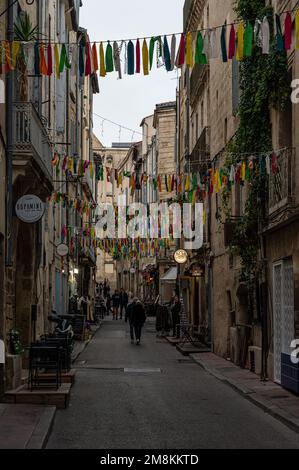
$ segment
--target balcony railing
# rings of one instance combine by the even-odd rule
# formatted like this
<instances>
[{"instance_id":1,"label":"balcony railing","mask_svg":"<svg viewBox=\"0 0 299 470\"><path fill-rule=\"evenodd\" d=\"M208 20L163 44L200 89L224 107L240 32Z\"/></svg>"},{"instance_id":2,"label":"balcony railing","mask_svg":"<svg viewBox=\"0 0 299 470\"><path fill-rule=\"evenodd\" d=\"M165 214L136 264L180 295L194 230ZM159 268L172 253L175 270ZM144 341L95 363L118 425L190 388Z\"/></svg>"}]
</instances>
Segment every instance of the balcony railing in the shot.
<instances>
[{"instance_id":1,"label":"balcony railing","mask_svg":"<svg viewBox=\"0 0 299 470\"><path fill-rule=\"evenodd\" d=\"M188 20L189 18L192 6L193 6L194 0L185 0L184 8L183 11L184 29L187 27Z\"/></svg>"},{"instance_id":2,"label":"balcony railing","mask_svg":"<svg viewBox=\"0 0 299 470\"><path fill-rule=\"evenodd\" d=\"M204 81L207 75L206 75L209 70L209 66L207 63L206 65L202 64L195 64L192 71L190 79L190 94L191 104L195 99L200 92L201 89L204 84Z\"/></svg>"},{"instance_id":3,"label":"balcony railing","mask_svg":"<svg viewBox=\"0 0 299 470\"><path fill-rule=\"evenodd\" d=\"M294 203L295 177L295 166L296 162L295 157L295 149L291 148L287 148L280 151L277 156L277 168L275 174L271 174L269 184L269 213L270 215L289 204Z\"/></svg>"},{"instance_id":4,"label":"balcony railing","mask_svg":"<svg viewBox=\"0 0 299 470\"><path fill-rule=\"evenodd\" d=\"M48 134L44 125L31 102L20 103L14 103L13 110L13 121L14 125L13 132L13 144L14 158L23 158L33 159L38 165L48 179L52 182L53 176L53 172L51 163L52 157L52 150Z\"/></svg>"},{"instance_id":5,"label":"balcony railing","mask_svg":"<svg viewBox=\"0 0 299 470\"><path fill-rule=\"evenodd\" d=\"M209 162L210 158L210 127L204 127L201 133L191 154L190 158L187 162L187 165L190 166L192 171L201 171L202 168L207 166Z\"/></svg>"}]
</instances>

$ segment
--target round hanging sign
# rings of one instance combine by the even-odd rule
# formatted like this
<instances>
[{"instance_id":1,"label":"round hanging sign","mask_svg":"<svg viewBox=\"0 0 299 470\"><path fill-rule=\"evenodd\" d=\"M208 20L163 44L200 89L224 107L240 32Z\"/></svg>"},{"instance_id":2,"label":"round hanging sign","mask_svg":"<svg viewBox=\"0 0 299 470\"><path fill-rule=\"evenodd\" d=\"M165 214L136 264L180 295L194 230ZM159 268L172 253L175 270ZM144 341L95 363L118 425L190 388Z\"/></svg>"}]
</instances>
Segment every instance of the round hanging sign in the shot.
<instances>
[{"instance_id":1,"label":"round hanging sign","mask_svg":"<svg viewBox=\"0 0 299 470\"><path fill-rule=\"evenodd\" d=\"M68 246L64 244L60 244L57 248L57 252L59 256L64 257L68 255L69 251L69 250Z\"/></svg>"},{"instance_id":2,"label":"round hanging sign","mask_svg":"<svg viewBox=\"0 0 299 470\"><path fill-rule=\"evenodd\" d=\"M45 211L45 204L37 196L33 195L25 195L18 200L15 207L16 214L19 219L24 222L29 224L38 222L43 216Z\"/></svg>"},{"instance_id":3,"label":"round hanging sign","mask_svg":"<svg viewBox=\"0 0 299 470\"><path fill-rule=\"evenodd\" d=\"M181 250L176 251L175 256L174 254L175 261L179 264L185 264L188 260L188 255L186 251L181 249Z\"/></svg>"}]
</instances>

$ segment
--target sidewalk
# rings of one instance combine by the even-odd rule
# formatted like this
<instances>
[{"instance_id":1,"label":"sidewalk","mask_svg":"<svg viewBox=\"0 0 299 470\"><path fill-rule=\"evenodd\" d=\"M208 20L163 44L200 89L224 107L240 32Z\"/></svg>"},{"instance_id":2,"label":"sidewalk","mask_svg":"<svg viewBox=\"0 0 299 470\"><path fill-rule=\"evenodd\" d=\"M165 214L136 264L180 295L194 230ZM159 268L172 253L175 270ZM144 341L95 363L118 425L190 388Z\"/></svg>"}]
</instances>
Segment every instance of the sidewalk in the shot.
<instances>
[{"instance_id":1,"label":"sidewalk","mask_svg":"<svg viewBox=\"0 0 299 470\"><path fill-rule=\"evenodd\" d=\"M0 404L0 449L34 449L36 450L45 448L51 429L54 419L56 408L51 406L25 405L14 405Z\"/></svg>"},{"instance_id":2,"label":"sidewalk","mask_svg":"<svg viewBox=\"0 0 299 470\"><path fill-rule=\"evenodd\" d=\"M239 367L232 363L211 353L204 353L190 355L191 358L210 374L231 386L246 398L259 407L294 430L299 433L299 397L286 390L277 384L271 381L261 382L259 377L255 374L247 370L240 369Z\"/></svg>"}]
</instances>

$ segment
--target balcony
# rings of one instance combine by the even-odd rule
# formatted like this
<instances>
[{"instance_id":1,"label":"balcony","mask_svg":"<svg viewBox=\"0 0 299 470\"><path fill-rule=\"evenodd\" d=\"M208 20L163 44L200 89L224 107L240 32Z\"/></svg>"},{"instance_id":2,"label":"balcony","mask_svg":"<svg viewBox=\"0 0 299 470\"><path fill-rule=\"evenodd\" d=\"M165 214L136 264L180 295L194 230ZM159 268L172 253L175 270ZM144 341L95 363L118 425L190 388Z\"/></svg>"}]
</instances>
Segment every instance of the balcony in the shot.
<instances>
[{"instance_id":1,"label":"balcony","mask_svg":"<svg viewBox=\"0 0 299 470\"><path fill-rule=\"evenodd\" d=\"M97 259L96 252L93 246L89 246L80 251L80 255L81 265L86 265L90 267L95 267L97 263Z\"/></svg>"},{"instance_id":2,"label":"balcony","mask_svg":"<svg viewBox=\"0 0 299 470\"><path fill-rule=\"evenodd\" d=\"M269 183L269 214L270 216L277 212L294 204L295 188L295 149L288 148L281 150L277 157L277 170L275 174L271 173Z\"/></svg>"},{"instance_id":3,"label":"balcony","mask_svg":"<svg viewBox=\"0 0 299 470\"><path fill-rule=\"evenodd\" d=\"M44 125L40 117L31 102L22 103L20 102L13 105L13 121L14 125L13 132L13 142L14 166L17 167L29 165L32 169L41 174L41 177L46 180L48 186L52 187L53 181L53 172L51 163L52 157L52 149L48 134Z\"/></svg>"},{"instance_id":4,"label":"balcony","mask_svg":"<svg viewBox=\"0 0 299 470\"><path fill-rule=\"evenodd\" d=\"M185 0L185 2L183 10L183 15L184 27L184 31L187 27L187 26L191 11L194 1L195 0Z\"/></svg>"},{"instance_id":5,"label":"balcony","mask_svg":"<svg viewBox=\"0 0 299 470\"><path fill-rule=\"evenodd\" d=\"M94 197L94 183L93 178L91 178L89 170L87 170L86 173L82 179L82 182L83 188L86 193L88 198L91 199Z\"/></svg>"},{"instance_id":6,"label":"balcony","mask_svg":"<svg viewBox=\"0 0 299 470\"><path fill-rule=\"evenodd\" d=\"M187 162L188 167L191 166L191 171L199 171L199 172L203 169L205 170L210 160L210 127L204 127L201 133L191 154L190 158Z\"/></svg>"},{"instance_id":7,"label":"balcony","mask_svg":"<svg viewBox=\"0 0 299 470\"><path fill-rule=\"evenodd\" d=\"M190 95L191 105L192 105L202 90L209 71L209 66L207 63L206 65L200 64L195 64L192 71L190 79Z\"/></svg>"}]
</instances>

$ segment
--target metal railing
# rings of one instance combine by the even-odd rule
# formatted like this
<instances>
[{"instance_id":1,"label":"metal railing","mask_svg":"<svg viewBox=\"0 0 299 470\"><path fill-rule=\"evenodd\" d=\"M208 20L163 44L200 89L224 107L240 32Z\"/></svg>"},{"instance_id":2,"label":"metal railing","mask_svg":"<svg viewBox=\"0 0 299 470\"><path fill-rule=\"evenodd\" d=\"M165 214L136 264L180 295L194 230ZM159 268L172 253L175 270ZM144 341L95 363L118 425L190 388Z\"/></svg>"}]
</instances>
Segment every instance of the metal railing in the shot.
<instances>
[{"instance_id":1,"label":"metal railing","mask_svg":"<svg viewBox=\"0 0 299 470\"><path fill-rule=\"evenodd\" d=\"M203 86L206 75L209 70L209 65L207 64L195 64L192 70L191 76L190 79L190 96L191 102L193 102L199 93L202 86Z\"/></svg>"},{"instance_id":2,"label":"metal railing","mask_svg":"<svg viewBox=\"0 0 299 470\"><path fill-rule=\"evenodd\" d=\"M32 103L28 102L15 102L13 108L13 121L14 125L13 132L13 146L14 154L16 155L33 157L35 161L46 175L48 179L52 181L53 173L51 162L52 158L52 150L48 134L44 125Z\"/></svg>"},{"instance_id":3,"label":"metal railing","mask_svg":"<svg viewBox=\"0 0 299 470\"><path fill-rule=\"evenodd\" d=\"M269 183L269 213L271 214L288 204L293 202L295 194L295 148L286 148L277 153L277 167L275 173L271 172Z\"/></svg>"},{"instance_id":4,"label":"metal railing","mask_svg":"<svg viewBox=\"0 0 299 470\"><path fill-rule=\"evenodd\" d=\"M189 18L192 6L193 6L194 0L185 0L183 11L183 15L184 27L185 29L187 27L187 23Z\"/></svg>"}]
</instances>

